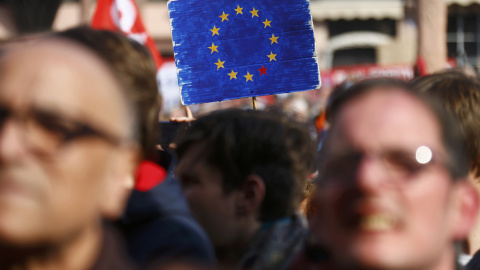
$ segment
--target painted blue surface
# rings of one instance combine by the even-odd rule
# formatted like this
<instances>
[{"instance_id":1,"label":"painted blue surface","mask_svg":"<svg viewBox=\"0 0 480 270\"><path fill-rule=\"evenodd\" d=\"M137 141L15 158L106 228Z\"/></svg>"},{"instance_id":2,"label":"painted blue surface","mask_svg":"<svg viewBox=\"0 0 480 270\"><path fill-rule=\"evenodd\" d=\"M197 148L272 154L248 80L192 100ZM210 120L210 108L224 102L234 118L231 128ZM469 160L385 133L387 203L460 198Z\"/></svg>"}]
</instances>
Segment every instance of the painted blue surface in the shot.
<instances>
[{"instance_id":1,"label":"painted blue surface","mask_svg":"<svg viewBox=\"0 0 480 270\"><path fill-rule=\"evenodd\" d=\"M170 0L168 6L171 22L174 50L182 101L185 105L240 98L317 89L320 85L320 78L315 50L315 45L308 0L214 0ZM252 16L252 9L258 10L258 16ZM226 21L220 17L224 13L229 14ZM219 27L218 36L210 30ZM237 73L236 78L231 78L232 70ZM237 14L238 7L243 8L242 14ZM251 80L247 81L246 74L252 74ZM218 46L215 51L209 48L213 45ZM277 43L272 43L272 34L276 39ZM277 54L273 60L267 55ZM224 62L220 68L215 64L220 62ZM258 70L263 67L267 70L263 73ZM270 21L270 26L265 25L266 20Z\"/></svg>"}]
</instances>

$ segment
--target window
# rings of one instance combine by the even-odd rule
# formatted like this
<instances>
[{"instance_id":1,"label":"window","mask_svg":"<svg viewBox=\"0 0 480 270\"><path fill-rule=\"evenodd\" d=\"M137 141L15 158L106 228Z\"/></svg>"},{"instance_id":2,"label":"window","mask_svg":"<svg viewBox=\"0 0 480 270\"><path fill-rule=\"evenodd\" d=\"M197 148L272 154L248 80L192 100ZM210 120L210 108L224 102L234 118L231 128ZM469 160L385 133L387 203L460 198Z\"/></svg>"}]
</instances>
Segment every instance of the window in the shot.
<instances>
[{"instance_id":1,"label":"window","mask_svg":"<svg viewBox=\"0 0 480 270\"><path fill-rule=\"evenodd\" d=\"M364 31L369 31L376 32L388 35L394 37L396 34L396 26L395 21L390 19L376 20L372 19L368 20L351 20L350 21L344 20L332 21L328 21L328 25L331 38L332 37L345 33L349 32Z\"/></svg>"},{"instance_id":2,"label":"window","mask_svg":"<svg viewBox=\"0 0 480 270\"><path fill-rule=\"evenodd\" d=\"M449 58L456 58L460 66L467 63L474 66L478 66L477 60L480 55L480 13L478 9L469 7L470 10L462 9L463 10L456 9L450 12L448 16L447 33L447 50Z\"/></svg>"},{"instance_id":3,"label":"window","mask_svg":"<svg viewBox=\"0 0 480 270\"><path fill-rule=\"evenodd\" d=\"M354 65L371 64L376 64L376 52L374 48L353 48L349 49L338 50L334 52L333 61L333 67L337 67Z\"/></svg>"}]
</instances>

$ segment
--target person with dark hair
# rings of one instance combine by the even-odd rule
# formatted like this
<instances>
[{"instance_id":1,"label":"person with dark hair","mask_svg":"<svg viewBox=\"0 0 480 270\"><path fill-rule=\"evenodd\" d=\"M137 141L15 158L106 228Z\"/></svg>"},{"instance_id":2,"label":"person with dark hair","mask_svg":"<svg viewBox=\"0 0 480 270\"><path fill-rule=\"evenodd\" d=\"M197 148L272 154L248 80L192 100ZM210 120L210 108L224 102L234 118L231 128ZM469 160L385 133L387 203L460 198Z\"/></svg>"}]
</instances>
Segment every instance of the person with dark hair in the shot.
<instances>
[{"instance_id":1,"label":"person with dark hair","mask_svg":"<svg viewBox=\"0 0 480 270\"><path fill-rule=\"evenodd\" d=\"M310 224L318 245L323 247L323 264L315 261L308 249L302 259L296 260L296 269L305 269L305 265L317 265L319 269L456 269L455 242L466 237L475 220L478 209L478 196L470 182L466 181L468 173L468 167L464 141L454 120L440 105L414 91L404 82L391 79L371 79L353 85L339 97L330 109L331 128L321 153L316 203L319 209Z\"/></svg>"},{"instance_id":2,"label":"person with dark hair","mask_svg":"<svg viewBox=\"0 0 480 270\"><path fill-rule=\"evenodd\" d=\"M312 164L315 153L315 146L306 127L279 114L269 112L231 109L212 113L196 120L177 143L179 163L176 171L189 205L194 215L206 231L213 243L219 264L224 267L235 267L235 269L284 269L302 245L307 231L304 218L298 212L303 187Z\"/></svg>"},{"instance_id":3,"label":"person with dark hair","mask_svg":"<svg viewBox=\"0 0 480 270\"><path fill-rule=\"evenodd\" d=\"M128 259L111 228L101 221L106 217L119 216L123 210L136 164L137 150L135 108L126 95L115 71L104 61L86 48L76 43L56 37L37 41L33 44L9 49L2 57L0 67L0 269L119 269L134 269L133 265Z\"/></svg>"},{"instance_id":4,"label":"person with dark hair","mask_svg":"<svg viewBox=\"0 0 480 270\"><path fill-rule=\"evenodd\" d=\"M215 263L213 249L205 233L192 217L178 183L171 173L167 176L166 171L156 163L155 155L158 117L161 105L161 98L157 86L155 65L147 49L137 42L128 38L120 33L102 30L96 30L86 27L78 27L55 34L58 36L78 42L91 49L107 61L120 76L128 96L133 101L138 112L137 116L139 137L138 142L142 147L143 160L137 169L134 189L128 202L126 211L120 224L126 240L128 250L133 259L142 266L169 262L181 260L210 265Z\"/></svg>"},{"instance_id":5,"label":"person with dark hair","mask_svg":"<svg viewBox=\"0 0 480 270\"><path fill-rule=\"evenodd\" d=\"M455 117L460 126L460 130L465 140L467 147L468 160L466 164L469 166L469 173L468 178L480 194L480 82L476 79L468 76L460 70L449 70L422 77L411 82L412 87L421 92L425 92L436 98L444 107L449 112ZM480 221L477 216L477 221L470 233L465 246L465 252L471 255L475 254L480 248Z\"/></svg>"}]
</instances>

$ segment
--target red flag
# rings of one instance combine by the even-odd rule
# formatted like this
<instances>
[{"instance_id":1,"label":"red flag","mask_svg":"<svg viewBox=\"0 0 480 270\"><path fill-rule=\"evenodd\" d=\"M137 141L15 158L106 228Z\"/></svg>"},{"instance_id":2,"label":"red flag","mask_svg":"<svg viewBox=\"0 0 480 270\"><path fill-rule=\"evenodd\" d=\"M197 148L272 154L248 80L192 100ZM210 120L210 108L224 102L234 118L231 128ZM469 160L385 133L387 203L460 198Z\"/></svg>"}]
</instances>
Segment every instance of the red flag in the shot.
<instances>
[{"instance_id":1,"label":"red flag","mask_svg":"<svg viewBox=\"0 0 480 270\"><path fill-rule=\"evenodd\" d=\"M97 3L96 9L93 16L91 26L95 29L100 29L114 31L120 31L130 38L131 38L146 46L149 50L155 62L157 69L163 64L163 60L156 47L155 43L145 28L143 23L137 6L134 0L98 0Z\"/></svg>"},{"instance_id":2,"label":"red flag","mask_svg":"<svg viewBox=\"0 0 480 270\"><path fill-rule=\"evenodd\" d=\"M416 63L414 67L414 71L418 74L414 74L421 77L428 75L426 64L423 58L419 56L420 57L417 57Z\"/></svg>"}]
</instances>

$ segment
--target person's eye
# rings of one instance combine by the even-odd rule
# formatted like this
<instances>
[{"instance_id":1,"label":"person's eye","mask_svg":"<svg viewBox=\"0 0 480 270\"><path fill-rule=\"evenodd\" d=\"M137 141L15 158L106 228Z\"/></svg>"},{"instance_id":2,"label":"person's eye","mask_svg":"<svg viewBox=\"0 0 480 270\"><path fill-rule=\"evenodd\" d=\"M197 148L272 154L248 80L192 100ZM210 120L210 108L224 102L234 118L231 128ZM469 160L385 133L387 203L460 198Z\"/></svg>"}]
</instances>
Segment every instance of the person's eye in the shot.
<instances>
[{"instance_id":1,"label":"person's eye","mask_svg":"<svg viewBox=\"0 0 480 270\"><path fill-rule=\"evenodd\" d=\"M58 117L46 114L47 113L38 113L34 116L36 124L46 132L60 139L64 140L69 138L80 129L76 125Z\"/></svg>"},{"instance_id":2,"label":"person's eye","mask_svg":"<svg viewBox=\"0 0 480 270\"><path fill-rule=\"evenodd\" d=\"M326 177L336 177L345 176L351 174L355 172L361 159L361 154L357 153L350 153L344 154L333 158L330 162L327 163L326 172Z\"/></svg>"},{"instance_id":3,"label":"person's eye","mask_svg":"<svg viewBox=\"0 0 480 270\"><path fill-rule=\"evenodd\" d=\"M0 124L3 124L6 120L9 115L10 115L10 111L7 108L0 106Z\"/></svg>"},{"instance_id":4,"label":"person's eye","mask_svg":"<svg viewBox=\"0 0 480 270\"><path fill-rule=\"evenodd\" d=\"M384 156L384 161L389 170L403 176L406 176L414 174L422 167L422 164L418 163L415 158L414 155L406 153L399 153L395 152L393 153L389 153Z\"/></svg>"}]
</instances>

